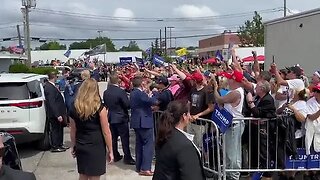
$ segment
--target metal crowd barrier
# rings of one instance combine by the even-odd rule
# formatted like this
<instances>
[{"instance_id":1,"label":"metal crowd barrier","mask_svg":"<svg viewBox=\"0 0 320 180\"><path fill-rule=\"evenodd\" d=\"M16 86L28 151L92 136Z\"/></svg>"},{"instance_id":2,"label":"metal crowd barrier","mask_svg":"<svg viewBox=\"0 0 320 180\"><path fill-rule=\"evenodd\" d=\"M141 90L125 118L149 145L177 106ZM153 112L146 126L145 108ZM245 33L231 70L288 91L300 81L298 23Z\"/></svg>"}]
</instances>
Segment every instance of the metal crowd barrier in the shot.
<instances>
[{"instance_id":1,"label":"metal crowd barrier","mask_svg":"<svg viewBox=\"0 0 320 180\"><path fill-rule=\"evenodd\" d=\"M283 123L277 118L271 119L249 118L244 118L242 119L233 119L233 123L225 134L220 134L222 141L218 144L222 144L222 155L223 159L222 168L222 178L225 179L239 177L241 173L250 173L247 175L251 176L255 173L262 173L267 174L271 177L276 172L284 174L286 172L309 171L320 171L320 154L314 152L314 153L309 156L305 155L304 136L298 140L293 137L296 147L294 147L293 143L287 139L290 134L286 130L288 124ZM294 129L294 135L296 130Z\"/></svg>"}]
</instances>

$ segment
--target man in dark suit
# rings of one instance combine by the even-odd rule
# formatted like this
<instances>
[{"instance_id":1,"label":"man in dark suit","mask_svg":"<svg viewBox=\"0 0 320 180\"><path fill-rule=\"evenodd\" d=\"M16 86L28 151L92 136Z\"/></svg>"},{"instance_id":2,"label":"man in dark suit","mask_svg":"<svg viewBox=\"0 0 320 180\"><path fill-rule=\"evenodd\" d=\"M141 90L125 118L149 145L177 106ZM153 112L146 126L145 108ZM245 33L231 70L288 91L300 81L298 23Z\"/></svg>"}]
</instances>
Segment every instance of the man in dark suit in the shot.
<instances>
[{"instance_id":1,"label":"man in dark suit","mask_svg":"<svg viewBox=\"0 0 320 180\"><path fill-rule=\"evenodd\" d=\"M251 167L256 168L259 166L261 168L271 168L266 165L270 164L270 159L274 158L270 152L272 145L273 136L271 128L273 121L267 122L269 121L251 121L251 143L252 141L251 148ZM253 116L253 117L265 119L274 118L276 117L276 109L273 97L270 94L271 86L268 81L259 81L255 90L257 95L255 101L250 93L248 93L247 98L248 105ZM262 175L266 178L271 178L273 173L266 172ZM259 144L259 136L260 138L260 147ZM269 150L268 147L268 140L269 142ZM268 126L270 127L268 130ZM260 154L256 153L260 152ZM260 164L257 163L260 162Z\"/></svg>"},{"instance_id":2,"label":"man in dark suit","mask_svg":"<svg viewBox=\"0 0 320 180\"><path fill-rule=\"evenodd\" d=\"M116 162L122 159L123 157L119 154L118 149L118 137L121 137L122 146L124 155L124 164L135 165L135 161L133 159L131 155L129 144L129 128L128 124L129 120L129 115L128 111L130 107L130 103L127 95L125 91L119 87L118 82L119 84L119 78L117 73L112 73L109 79L110 79L107 90L104 93L103 97L104 103L108 111L108 117L110 125L110 129L112 134L112 141L114 157L114 161Z\"/></svg>"},{"instance_id":3,"label":"man in dark suit","mask_svg":"<svg viewBox=\"0 0 320 180\"><path fill-rule=\"evenodd\" d=\"M48 78L49 80L44 86L44 90L46 101L46 107L47 115L49 119L50 126L51 142L52 152L61 152L66 151L67 147L63 145L63 126L64 128L67 113L66 112L66 108L63 97L59 90L58 89L55 85L55 83L57 79L57 75L53 72L48 74Z\"/></svg>"},{"instance_id":4,"label":"man in dark suit","mask_svg":"<svg viewBox=\"0 0 320 180\"><path fill-rule=\"evenodd\" d=\"M5 154L5 148L3 142L3 137L0 137L0 180L36 180L36 178L34 174L29 172L25 172L20 170L17 170L13 169L6 165L3 165L3 158Z\"/></svg>"},{"instance_id":5,"label":"man in dark suit","mask_svg":"<svg viewBox=\"0 0 320 180\"><path fill-rule=\"evenodd\" d=\"M132 80L132 84L134 88L130 95L131 117L131 128L135 129L136 137L136 171L139 172L139 175L148 176L152 176L153 172L151 171L151 167L153 155L154 146L153 131L154 124L153 120L153 116L151 106L156 105L157 101L154 97L149 97L147 93L143 89L143 81L141 77L136 77Z\"/></svg>"}]
</instances>

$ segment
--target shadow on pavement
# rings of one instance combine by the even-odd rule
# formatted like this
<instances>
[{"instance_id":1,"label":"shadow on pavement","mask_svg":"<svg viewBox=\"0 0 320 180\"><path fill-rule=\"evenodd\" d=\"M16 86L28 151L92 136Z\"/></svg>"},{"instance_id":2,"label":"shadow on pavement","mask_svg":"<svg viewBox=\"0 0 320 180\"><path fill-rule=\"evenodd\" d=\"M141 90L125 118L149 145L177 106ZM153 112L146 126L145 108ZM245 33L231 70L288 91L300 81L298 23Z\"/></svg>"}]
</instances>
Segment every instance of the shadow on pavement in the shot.
<instances>
[{"instance_id":1,"label":"shadow on pavement","mask_svg":"<svg viewBox=\"0 0 320 180\"><path fill-rule=\"evenodd\" d=\"M25 144L21 144L17 145L18 152L21 159L29 158L34 156L42 152L44 152L39 150L38 150L34 144L35 143L23 143Z\"/></svg>"}]
</instances>

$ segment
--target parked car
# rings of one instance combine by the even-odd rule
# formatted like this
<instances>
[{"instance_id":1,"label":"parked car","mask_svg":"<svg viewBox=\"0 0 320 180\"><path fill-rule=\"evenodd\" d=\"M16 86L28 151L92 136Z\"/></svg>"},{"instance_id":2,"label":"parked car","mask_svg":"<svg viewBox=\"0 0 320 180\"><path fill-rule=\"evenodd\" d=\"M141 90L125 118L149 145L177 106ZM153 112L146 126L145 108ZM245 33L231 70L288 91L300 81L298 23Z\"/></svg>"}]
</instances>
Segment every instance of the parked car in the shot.
<instances>
[{"instance_id":1,"label":"parked car","mask_svg":"<svg viewBox=\"0 0 320 180\"><path fill-rule=\"evenodd\" d=\"M29 74L17 74L10 73L6 74L0 74L0 131L8 132L14 136L18 144L20 143L36 141L38 149L45 150L50 147L49 134L49 129L48 120L46 116L45 99L43 85L47 78L45 75Z\"/></svg>"}]
</instances>

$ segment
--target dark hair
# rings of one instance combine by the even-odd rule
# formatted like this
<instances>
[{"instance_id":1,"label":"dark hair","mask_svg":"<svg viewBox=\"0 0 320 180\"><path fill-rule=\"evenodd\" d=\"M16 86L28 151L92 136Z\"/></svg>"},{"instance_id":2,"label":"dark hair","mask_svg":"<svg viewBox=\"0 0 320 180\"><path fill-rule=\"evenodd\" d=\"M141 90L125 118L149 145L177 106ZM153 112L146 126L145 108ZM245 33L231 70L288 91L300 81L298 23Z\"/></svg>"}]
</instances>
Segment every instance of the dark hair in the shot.
<instances>
[{"instance_id":1,"label":"dark hair","mask_svg":"<svg viewBox=\"0 0 320 180\"><path fill-rule=\"evenodd\" d=\"M307 89L305 89L301 90L298 94L299 100L307 101L308 99Z\"/></svg>"},{"instance_id":2,"label":"dark hair","mask_svg":"<svg viewBox=\"0 0 320 180\"><path fill-rule=\"evenodd\" d=\"M51 80L57 77L57 74L55 72L51 72L49 73L48 74L48 79Z\"/></svg>"},{"instance_id":3,"label":"dark hair","mask_svg":"<svg viewBox=\"0 0 320 180\"><path fill-rule=\"evenodd\" d=\"M117 72L112 72L109 77L111 85L112 84L117 84L119 79Z\"/></svg>"},{"instance_id":4,"label":"dark hair","mask_svg":"<svg viewBox=\"0 0 320 180\"><path fill-rule=\"evenodd\" d=\"M270 81L272 77L270 72L268 71L261 71L260 73L260 77L264 80L269 82Z\"/></svg>"},{"instance_id":5,"label":"dark hair","mask_svg":"<svg viewBox=\"0 0 320 180\"><path fill-rule=\"evenodd\" d=\"M157 148L163 147L161 146L166 143L166 142L169 138L171 136L172 132L177 124L179 123L181 118L184 114L189 112L189 110L187 106L181 101L174 101L170 102L167 108L160 117L158 124L157 136L156 141Z\"/></svg>"},{"instance_id":6,"label":"dark hair","mask_svg":"<svg viewBox=\"0 0 320 180\"><path fill-rule=\"evenodd\" d=\"M132 81L133 88L134 87L136 88L140 87L143 81L142 77L134 77Z\"/></svg>"}]
</instances>

